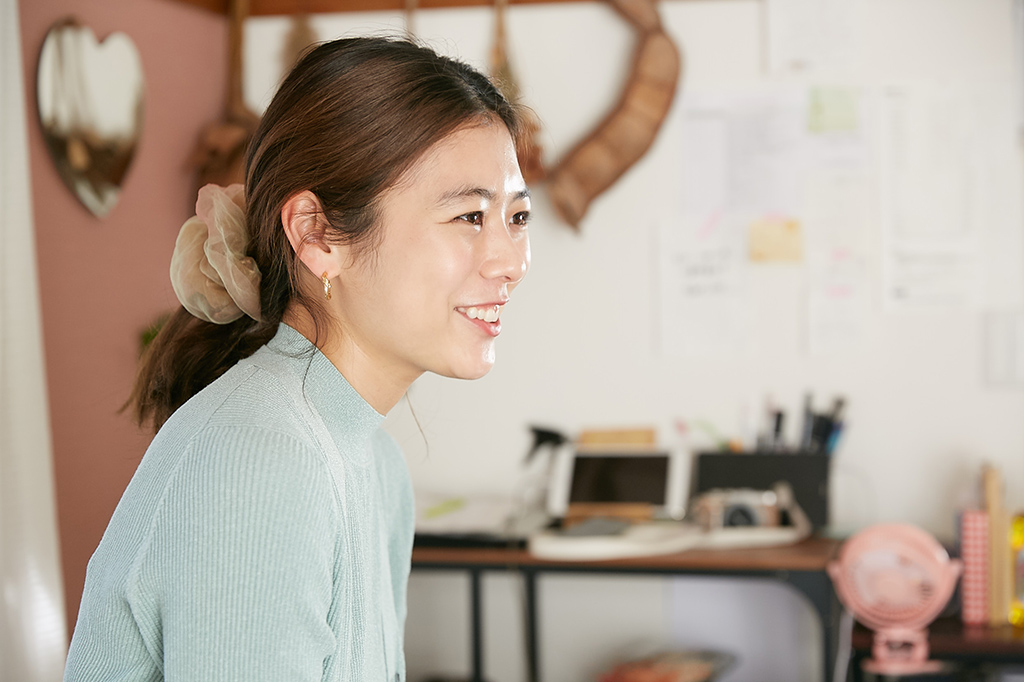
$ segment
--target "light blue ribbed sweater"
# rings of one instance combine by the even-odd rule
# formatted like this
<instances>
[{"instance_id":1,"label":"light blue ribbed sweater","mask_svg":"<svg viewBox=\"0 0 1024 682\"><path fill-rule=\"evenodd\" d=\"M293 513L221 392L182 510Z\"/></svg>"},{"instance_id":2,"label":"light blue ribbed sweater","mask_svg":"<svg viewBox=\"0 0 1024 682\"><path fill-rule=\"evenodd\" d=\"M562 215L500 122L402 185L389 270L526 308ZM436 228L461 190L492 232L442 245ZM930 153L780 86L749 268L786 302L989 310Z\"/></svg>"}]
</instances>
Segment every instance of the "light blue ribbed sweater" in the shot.
<instances>
[{"instance_id":1,"label":"light blue ribbed sweater","mask_svg":"<svg viewBox=\"0 0 1024 682\"><path fill-rule=\"evenodd\" d=\"M227 372L174 413L154 439L125 492L88 567L85 589L65 673L65 682L121 681L258 682L313 681L390 682L406 678L402 642L414 520L412 492L406 465L396 444L379 428L383 419L345 380L337 369L298 332L282 324L272 342Z\"/></svg>"}]
</instances>

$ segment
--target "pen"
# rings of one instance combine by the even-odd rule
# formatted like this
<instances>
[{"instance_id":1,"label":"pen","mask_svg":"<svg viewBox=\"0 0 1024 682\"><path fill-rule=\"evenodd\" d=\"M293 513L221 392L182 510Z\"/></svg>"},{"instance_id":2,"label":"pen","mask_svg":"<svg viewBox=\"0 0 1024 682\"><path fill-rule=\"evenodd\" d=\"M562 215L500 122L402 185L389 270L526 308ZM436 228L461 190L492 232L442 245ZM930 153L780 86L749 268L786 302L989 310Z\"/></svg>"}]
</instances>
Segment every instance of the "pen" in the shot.
<instances>
[{"instance_id":1,"label":"pen","mask_svg":"<svg viewBox=\"0 0 1024 682\"><path fill-rule=\"evenodd\" d=\"M810 451L815 454L824 454L828 439L833 429L834 424L829 416L822 414L817 414L813 416L813 423L810 447Z\"/></svg>"},{"instance_id":2,"label":"pen","mask_svg":"<svg viewBox=\"0 0 1024 682\"><path fill-rule=\"evenodd\" d=\"M813 397L811 392L807 392L805 395L803 416L802 433L799 447L801 451L806 451L811 447L812 434L814 425L813 402Z\"/></svg>"},{"instance_id":3,"label":"pen","mask_svg":"<svg viewBox=\"0 0 1024 682\"><path fill-rule=\"evenodd\" d=\"M825 455L831 455L834 451L842 431L843 424L841 420L844 407L845 407L845 399L842 395L835 399L829 419L830 419L829 429L826 435L826 439L824 443Z\"/></svg>"},{"instance_id":4,"label":"pen","mask_svg":"<svg viewBox=\"0 0 1024 682\"><path fill-rule=\"evenodd\" d=\"M825 452L826 455L832 455L837 445L843 429L843 422L836 422L833 426L826 445Z\"/></svg>"},{"instance_id":5,"label":"pen","mask_svg":"<svg viewBox=\"0 0 1024 682\"><path fill-rule=\"evenodd\" d=\"M784 446L782 438L783 426L784 426L785 412L782 410L776 410L774 414L774 421L772 445L774 450L781 450Z\"/></svg>"},{"instance_id":6,"label":"pen","mask_svg":"<svg viewBox=\"0 0 1024 682\"><path fill-rule=\"evenodd\" d=\"M838 423L842 415L842 411L845 405L845 398L841 396L835 399L832 410L829 417L833 423Z\"/></svg>"}]
</instances>

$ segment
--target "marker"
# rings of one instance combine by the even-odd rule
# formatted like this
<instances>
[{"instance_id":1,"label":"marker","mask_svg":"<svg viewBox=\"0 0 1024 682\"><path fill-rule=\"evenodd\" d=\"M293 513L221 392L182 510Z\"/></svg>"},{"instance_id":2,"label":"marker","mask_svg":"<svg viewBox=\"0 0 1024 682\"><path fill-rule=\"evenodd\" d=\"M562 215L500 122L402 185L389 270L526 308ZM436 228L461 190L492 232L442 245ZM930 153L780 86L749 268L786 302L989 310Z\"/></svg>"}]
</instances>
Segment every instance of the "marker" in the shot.
<instances>
[{"instance_id":1,"label":"marker","mask_svg":"<svg viewBox=\"0 0 1024 682\"><path fill-rule=\"evenodd\" d=\"M809 450L816 454L824 454L828 439L835 425L829 416L822 414L817 414L813 416L813 423L811 439Z\"/></svg>"},{"instance_id":2,"label":"marker","mask_svg":"<svg viewBox=\"0 0 1024 682\"><path fill-rule=\"evenodd\" d=\"M833 423L839 423L845 403L845 399L841 396L835 399L832 410L829 416Z\"/></svg>"},{"instance_id":3,"label":"marker","mask_svg":"<svg viewBox=\"0 0 1024 682\"><path fill-rule=\"evenodd\" d=\"M776 427L778 411L775 407L771 395L767 395L765 399L764 412L764 423L763 428L758 436L758 450L769 450L774 448L774 439L773 434Z\"/></svg>"},{"instance_id":4,"label":"marker","mask_svg":"<svg viewBox=\"0 0 1024 682\"><path fill-rule=\"evenodd\" d=\"M837 445L839 439L843 430L843 422L836 422L833 426L828 438L826 445L825 452L826 455L832 455Z\"/></svg>"},{"instance_id":5,"label":"marker","mask_svg":"<svg viewBox=\"0 0 1024 682\"><path fill-rule=\"evenodd\" d=\"M808 451L811 445L814 424L813 403L813 397L811 391L805 394L803 417L802 433L799 447L801 451Z\"/></svg>"}]
</instances>

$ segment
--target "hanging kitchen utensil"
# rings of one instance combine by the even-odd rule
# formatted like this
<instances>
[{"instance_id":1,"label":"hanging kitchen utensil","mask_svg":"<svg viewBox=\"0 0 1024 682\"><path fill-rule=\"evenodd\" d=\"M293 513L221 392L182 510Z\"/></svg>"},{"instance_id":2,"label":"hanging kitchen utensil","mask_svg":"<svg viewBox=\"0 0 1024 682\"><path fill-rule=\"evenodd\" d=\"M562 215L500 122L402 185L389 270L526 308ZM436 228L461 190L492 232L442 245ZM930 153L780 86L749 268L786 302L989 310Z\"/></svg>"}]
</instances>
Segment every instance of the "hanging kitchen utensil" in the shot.
<instances>
[{"instance_id":1,"label":"hanging kitchen utensil","mask_svg":"<svg viewBox=\"0 0 1024 682\"><path fill-rule=\"evenodd\" d=\"M639 38L630 75L616 105L603 121L556 164L547 174L548 192L556 210L567 223L577 230L591 202L605 191L645 154L650 147L666 117L674 97L681 70L681 57L674 43L662 27L655 0L608 0L612 5L634 28Z\"/></svg>"},{"instance_id":2,"label":"hanging kitchen utensil","mask_svg":"<svg viewBox=\"0 0 1024 682\"><path fill-rule=\"evenodd\" d=\"M224 186L244 182L244 157L247 146L259 124L259 117L245 105L243 96L242 69L244 30L244 22L248 14L250 0L230 0L228 92L224 119L208 125L201 133L196 147L191 157L191 163L197 173L197 189L208 183L214 183Z\"/></svg>"},{"instance_id":3,"label":"hanging kitchen utensil","mask_svg":"<svg viewBox=\"0 0 1024 682\"><path fill-rule=\"evenodd\" d=\"M520 102L520 89L509 59L506 44L506 21L508 0L495 0L495 35L490 57L490 69L492 78L507 100L514 102ZM520 169L527 184L538 182L544 179L543 150L539 142L540 130L540 122L535 113L529 108L524 108L524 120L525 128L519 156Z\"/></svg>"}]
</instances>

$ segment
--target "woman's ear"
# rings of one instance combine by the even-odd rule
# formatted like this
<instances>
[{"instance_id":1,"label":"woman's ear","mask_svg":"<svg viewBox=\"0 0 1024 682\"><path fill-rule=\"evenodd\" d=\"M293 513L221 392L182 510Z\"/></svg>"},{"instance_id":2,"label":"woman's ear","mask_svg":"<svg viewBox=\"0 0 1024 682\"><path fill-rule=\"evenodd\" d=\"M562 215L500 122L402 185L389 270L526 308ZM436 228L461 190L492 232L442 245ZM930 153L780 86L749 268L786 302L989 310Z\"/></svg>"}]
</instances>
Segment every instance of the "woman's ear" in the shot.
<instances>
[{"instance_id":1,"label":"woman's ear","mask_svg":"<svg viewBox=\"0 0 1024 682\"><path fill-rule=\"evenodd\" d=\"M325 232L321 205L318 198L310 191L306 190L295 194L286 201L281 211L281 222L289 242L301 261L318 280L325 271L333 279L339 272L338 258L334 248L324 240Z\"/></svg>"}]
</instances>

